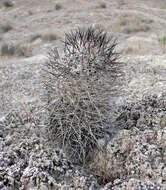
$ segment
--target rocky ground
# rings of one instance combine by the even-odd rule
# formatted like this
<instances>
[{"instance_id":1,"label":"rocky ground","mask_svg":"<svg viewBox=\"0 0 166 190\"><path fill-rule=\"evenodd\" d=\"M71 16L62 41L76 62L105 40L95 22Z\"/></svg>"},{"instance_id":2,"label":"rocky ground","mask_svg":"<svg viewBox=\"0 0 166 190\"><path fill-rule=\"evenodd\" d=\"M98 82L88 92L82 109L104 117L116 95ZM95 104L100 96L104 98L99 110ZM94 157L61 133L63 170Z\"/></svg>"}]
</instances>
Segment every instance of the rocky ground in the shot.
<instances>
[{"instance_id":1,"label":"rocky ground","mask_svg":"<svg viewBox=\"0 0 166 190\"><path fill-rule=\"evenodd\" d=\"M11 189L42 189L91 189L133 190L137 189L148 190L166 189L166 93L166 13L166 0L160 0L116 0L103 1L77 0L63 0L59 1L49 0L1 0L0 5L0 53L0 174L0 189L6 190ZM76 28L89 25L106 30L110 34L118 38L119 43L116 50L121 52L121 59L125 64L123 69L124 75L120 82L118 94L111 98L110 102L113 108L111 113L113 121L108 132L109 140L105 146L104 139L100 139L100 143L106 148L104 152L94 151L93 160L84 167L72 163L64 152L42 139L40 135L42 127L42 82L41 72L42 66L47 60L47 53L50 47L57 46L61 52L63 45L60 41L64 39L64 33Z\"/></svg>"}]
</instances>

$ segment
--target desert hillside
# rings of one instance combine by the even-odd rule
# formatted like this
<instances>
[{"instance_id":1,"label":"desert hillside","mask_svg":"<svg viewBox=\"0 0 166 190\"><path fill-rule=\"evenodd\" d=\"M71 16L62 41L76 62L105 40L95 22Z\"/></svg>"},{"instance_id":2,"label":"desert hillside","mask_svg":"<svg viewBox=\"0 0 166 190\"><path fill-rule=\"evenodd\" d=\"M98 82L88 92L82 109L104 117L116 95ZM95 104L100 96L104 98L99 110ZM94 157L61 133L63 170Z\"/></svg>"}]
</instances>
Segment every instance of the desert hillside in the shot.
<instances>
[{"instance_id":1,"label":"desert hillside","mask_svg":"<svg viewBox=\"0 0 166 190\"><path fill-rule=\"evenodd\" d=\"M0 189L5 190L25 189L30 190L59 190L72 189L93 190L98 189L105 190L109 189L116 190L166 190L166 184L166 0L70 0L0 0L0 125ZM48 54L52 48L57 47L59 54L63 57L65 34L75 30L79 27L87 28L91 26L95 30L104 30L108 35L117 38L116 52L120 53L119 62L123 63L121 70L122 74L115 82L116 93L111 96L109 101L111 122L107 124L107 132L101 139L97 139L102 146L104 151L100 151L94 148L88 161L82 164L77 163L70 159L69 152L56 146L53 142L48 140L42 128L46 128L43 95L43 66L49 61Z\"/></svg>"}]
</instances>

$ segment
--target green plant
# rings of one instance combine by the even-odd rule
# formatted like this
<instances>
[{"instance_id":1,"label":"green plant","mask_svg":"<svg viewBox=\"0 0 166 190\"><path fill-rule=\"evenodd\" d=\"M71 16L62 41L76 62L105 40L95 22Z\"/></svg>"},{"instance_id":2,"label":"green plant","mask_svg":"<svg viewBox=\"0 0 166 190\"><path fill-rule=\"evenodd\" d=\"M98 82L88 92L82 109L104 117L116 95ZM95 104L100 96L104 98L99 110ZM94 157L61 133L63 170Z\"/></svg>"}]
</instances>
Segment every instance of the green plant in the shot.
<instances>
[{"instance_id":1,"label":"green plant","mask_svg":"<svg viewBox=\"0 0 166 190\"><path fill-rule=\"evenodd\" d=\"M157 34L156 33L158 43L162 51L162 53L165 53L166 51L166 35L159 36L161 35Z\"/></svg>"},{"instance_id":2,"label":"green plant","mask_svg":"<svg viewBox=\"0 0 166 190\"><path fill-rule=\"evenodd\" d=\"M46 103L47 119L45 131L49 139L53 141L62 147L65 148L70 157L75 161L85 162L89 157L94 148L101 149L97 141L105 135L105 126L110 114L110 108L109 103L112 92L112 88L113 82L117 75L117 71L120 66L119 62L117 60L119 54L114 51L117 44L115 39L112 37L108 37L106 32L89 27L88 29L79 28L65 35L64 46L64 53L61 57L56 47L49 52L49 60L44 69L44 86L46 94L45 99Z\"/></svg>"}]
</instances>

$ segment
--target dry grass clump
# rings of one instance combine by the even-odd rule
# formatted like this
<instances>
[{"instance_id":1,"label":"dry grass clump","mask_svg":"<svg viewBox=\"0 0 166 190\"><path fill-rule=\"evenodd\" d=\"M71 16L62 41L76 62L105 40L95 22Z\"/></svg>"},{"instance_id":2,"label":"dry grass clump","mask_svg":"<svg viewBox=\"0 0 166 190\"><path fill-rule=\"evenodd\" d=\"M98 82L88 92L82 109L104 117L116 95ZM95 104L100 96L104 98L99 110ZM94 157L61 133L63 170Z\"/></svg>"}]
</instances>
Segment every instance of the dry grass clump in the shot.
<instances>
[{"instance_id":1,"label":"dry grass clump","mask_svg":"<svg viewBox=\"0 0 166 190\"><path fill-rule=\"evenodd\" d=\"M18 46L17 53L18 56L28 57L32 56L32 48L31 44L25 44L27 43L23 44L19 44Z\"/></svg>"},{"instance_id":2,"label":"dry grass clump","mask_svg":"<svg viewBox=\"0 0 166 190\"><path fill-rule=\"evenodd\" d=\"M12 25L9 23L7 23L1 26L1 32L5 33L8 32L13 29Z\"/></svg>"},{"instance_id":3,"label":"dry grass clump","mask_svg":"<svg viewBox=\"0 0 166 190\"><path fill-rule=\"evenodd\" d=\"M14 5L12 1L8 0L4 0L3 3L4 6L8 8L11 7L15 6Z\"/></svg>"},{"instance_id":4,"label":"dry grass clump","mask_svg":"<svg viewBox=\"0 0 166 190\"><path fill-rule=\"evenodd\" d=\"M166 51L166 34L161 34L157 33L156 35L158 44L159 45L162 52L163 53L165 53Z\"/></svg>"},{"instance_id":5,"label":"dry grass clump","mask_svg":"<svg viewBox=\"0 0 166 190\"><path fill-rule=\"evenodd\" d=\"M62 5L58 3L55 5L55 10L59 10L62 9Z\"/></svg>"},{"instance_id":6,"label":"dry grass clump","mask_svg":"<svg viewBox=\"0 0 166 190\"><path fill-rule=\"evenodd\" d=\"M37 40L38 39L42 38L42 35L38 33L35 33L37 34L32 34L34 35L30 36L29 42L31 43Z\"/></svg>"},{"instance_id":7,"label":"dry grass clump","mask_svg":"<svg viewBox=\"0 0 166 190\"><path fill-rule=\"evenodd\" d=\"M32 46L31 48L30 44L26 44L14 43L10 43L4 42L1 46L1 56L19 56L28 57L32 55Z\"/></svg>"},{"instance_id":8,"label":"dry grass clump","mask_svg":"<svg viewBox=\"0 0 166 190\"><path fill-rule=\"evenodd\" d=\"M47 42L54 41L58 39L57 35L54 33L46 32L48 33L45 33L41 34L42 40Z\"/></svg>"},{"instance_id":9,"label":"dry grass clump","mask_svg":"<svg viewBox=\"0 0 166 190\"><path fill-rule=\"evenodd\" d=\"M106 9L105 8L107 7L106 4L107 3L101 2L99 4L100 8Z\"/></svg>"},{"instance_id":10,"label":"dry grass clump","mask_svg":"<svg viewBox=\"0 0 166 190\"><path fill-rule=\"evenodd\" d=\"M4 56L8 55L11 56L15 54L15 47L12 45L7 43L3 43L1 47L1 55Z\"/></svg>"},{"instance_id":11,"label":"dry grass clump","mask_svg":"<svg viewBox=\"0 0 166 190\"><path fill-rule=\"evenodd\" d=\"M116 30L120 30L124 33L128 34L142 32L148 32L150 29L153 22L153 20L145 17L144 15L134 15L126 14L124 15L119 17L119 22Z\"/></svg>"},{"instance_id":12,"label":"dry grass clump","mask_svg":"<svg viewBox=\"0 0 166 190\"><path fill-rule=\"evenodd\" d=\"M48 115L46 128L46 132L49 138L62 147L66 149L69 154L69 157L76 161L84 162L90 155L94 148L100 148L98 144L98 139L102 138L104 135L106 121L108 120L110 112L109 102L110 96L112 92L111 87L116 76L119 65L117 61L119 55L115 52L116 40L112 37L108 37L107 33L106 33L101 30L96 30L91 27L87 29L80 28L65 35L64 46L64 55L60 56L56 48L51 50L49 54L49 60L45 68L44 85L46 92L46 108Z\"/></svg>"}]
</instances>

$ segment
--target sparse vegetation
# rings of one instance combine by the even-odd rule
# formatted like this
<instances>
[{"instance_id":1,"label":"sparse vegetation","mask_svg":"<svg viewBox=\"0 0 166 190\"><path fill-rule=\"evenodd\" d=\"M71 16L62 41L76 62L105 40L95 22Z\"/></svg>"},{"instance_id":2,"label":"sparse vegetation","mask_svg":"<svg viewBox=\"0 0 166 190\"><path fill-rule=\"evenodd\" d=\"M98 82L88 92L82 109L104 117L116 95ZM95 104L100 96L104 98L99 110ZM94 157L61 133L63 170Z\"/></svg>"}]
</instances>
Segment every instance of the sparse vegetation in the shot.
<instances>
[{"instance_id":1,"label":"sparse vegetation","mask_svg":"<svg viewBox=\"0 0 166 190\"><path fill-rule=\"evenodd\" d=\"M62 7L60 3L59 5L58 2L55 6L55 10L59 10L63 8Z\"/></svg>"},{"instance_id":2,"label":"sparse vegetation","mask_svg":"<svg viewBox=\"0 0 166 190\"><path fill-rule=\"evenodd\" d=\"M30 16L33 15L33 12L30 10L29 9L28 13Z\"/></svg>"},{"instance_id":3,"label":"sparse vegetation","mask_svg":"<svg viewBox=\"0 0 166 190\"><path fill-rule=\"evenodd\" d=\"M46 42L53 41L57 40L57 38L58 38L56 34L48 32L47 33L43 33L41 36L43 41L48 41Z\"/></svg>"},{"instance_id":4,"label":"sparse vegetation","mask_svg":"<svg viewBox=\"0 0 166 190\"><path fill-rule=\"evenodd\" d=\"M4 0L3 3L4 6L8 8L9 7L13 7L14 5L12 1L8 0Z\"/></svg>"},{"instance_id":5,"label":"sparse vegetation","mask_svg":"<svg viewBox=\"0 0 166 190\"><path fill-rule=\"evenodd\" d=\"M32 52L31 46L29 45L22 45L19 43L13 44L15 43L3 43L1 47L1 55L4 56L22 56L26 57L31 56Z\"/></svg>"},{"instance_id":6,"label":"sparse vegetation","mask_svg":"<svg viewBox=\"0 0 166 190\"><path fill-rule=\"evenodd\" d=\"M9 22L1 26L1 30L4 34L5 33L13 29L12 25L9 23Z\"/></svg>"},{"instance_id":7,"label":"sparse vegetation","mask_svg":"<svg viewBox=\"0 0 166 190\"><path fill-rule=\"evenodd\" d=\"M25 0L9 0L15 4L10 7L2 5L5 0L0 0L0 92L0 189L5 190L27 189L56 190L64 189L75 190L128 190L162 190L166 189L166 60L165 45L166 27L165 14L166 1L162 0L137 1L127 0L110 1L102 0L45 1ZM124 77L117 78L120 65L116 59L112 62L113 58L118 56L115 50L123 53L121 60L128 62L123 68ZM63 44L59 44L64 32L79 26L86 26L91 23L94 28L88 29L77 29L67 34ZM120 43L111 50L112 45L117 43L108 35L112 33L120 39ZM58 46L58 51L54 47L47 58L46 54L50 47ZM42 111L44 102L39 98L44 90L45 107ZM43 76L41 74L41 69L48 60ZM43 78L45 84L43 89L41 85ZM60 4L62 8L56 8L56 4ZM13 28L4 27L7 23ZM107 30L108 32L104 38L105 32L100 30ZM54 34L51 38L45 35ZM24 57L34 55L28 59Z\"/></svg>"},{"instance_id":8,"label":"sparse vegetation","mask_svg":"<svg viewBox=\"0 0 166 190\"><path fill-rule=\"evenodd\" d=\"M30 40L28 41L33 42L36 40L43 37L41 36L43 35L36 33L38 34L33 34L35 35L30 36Z\"/></svg>"},{"instance_id":9,"label":"sparse vegetation","mask_svg":"<svg viewBox=\"0 0 166 190\"><path fill-rule=\"evenodd\" d=\"M151 19L147 19L143 18L140 16L134 16L128 15L124 15L123 17L121 16L119 21L119 25L120 25L122 31L127 34L135 33L140 32L146 32L150 30L150 28L149 24L150 24L154 21Z\"/></svg>"},{"instance_id":10,"label":"sparse vegetation","mask_svg":"<svg viewBox=\"0 0 166 190\"><path fill-rule=\"evenodd\" d=\"M104 26L103 25L99 23L95 23L94 25L93 23L93 28L97 30L104 30Z\"/></svg>"},{"instance_id":11,"label":"sparse vegetation","mask_svg":"<svg viewBox=\"0 0 166 190\"><path fill-rule=\"evenodd\" d=\"M151 29L149 27L144 25L145 26L140 26L133 24L133 25L126 27L123 29L123 32L127 34L135 33L140 32L146 32Z\"/></svg>"},{"instance_id":12,"label":"sparse vegetation","mask_svg":"<svg viewBox=\"0 0 166 190\"><path fill-rule=\"evenodd\" d=\"M14 55L16 50L14 46L12 45L6 44L8 43L3 43L1 47L1 55L3 56L7 55L11 56Z\"/></svg>"},{"instance_id":13,"label":"sparse vegetation","mask_svg":"<svg viewBox=\"0 0 166 190\"><path fill-rule=\"evenodd\" d=\"M20 45L19 43L17 51L18 56L28 57L32 56L32 48L30 44L24 44Z\"/></svg>"},{"instance_id":14,"label":"sparse vegetation","mask_svg":"<svg viewBox=\"0 0 166 190\"><path fill-rule=\"evenodd\" d=\"M105 9L107 7L106 4L107 3L101 2L100 5L101 8Z\"/></svg>"},{"instance_id":15,"label":"sparse vegetation","mask_svg":"<svg viewBox=\"0 0 166 190\"><path fill-rule=\"evenodd\" d=\"M165 53L166 51L166 35L164 35L156 34L157 38L157 41L161 49L162 53Z\"/></svg>"},{"instance_id":16,"label":"sparse vegetation","mask_svg":"<svg viewBox=\"0 0 166 190\"><path fill-rule=\"evenodd\" d=\"M139 42L135 42L136 45L133 47L130 46L125 49L124 52L126 54L138 54L142 53L142 51L146 52L146 49L144 49L143 50L142 45L140 41Z\"/></svg>"},{"instance_id":17,"label":"sparse vegetation","mask_svg":"<svg viewBox=\"0 0 166 190\"><path fill-rule=\"evenodd\" d=\"M69 157L78 162L79 161L83 163L87 160L94 148L100 148L98 144L98 139L103 137L105 125L109 117L109 113L110 109L109 104L109 99L112 92L111 86L116 76L119 65L117 61L119 55L115 52L116 40L112 37L108 37L106 33L101 30L96 30L91 27L86 30L80 28L68 34L66 34L64 44L64 56L60 57L56 48L49 52L49 61L46 66L44 74L44 84L46 91L46 108L48 115L46 126L46 133L49 139L54 141L62 147L65 148L70 155Z\"/></svg>"}]
</instances>

